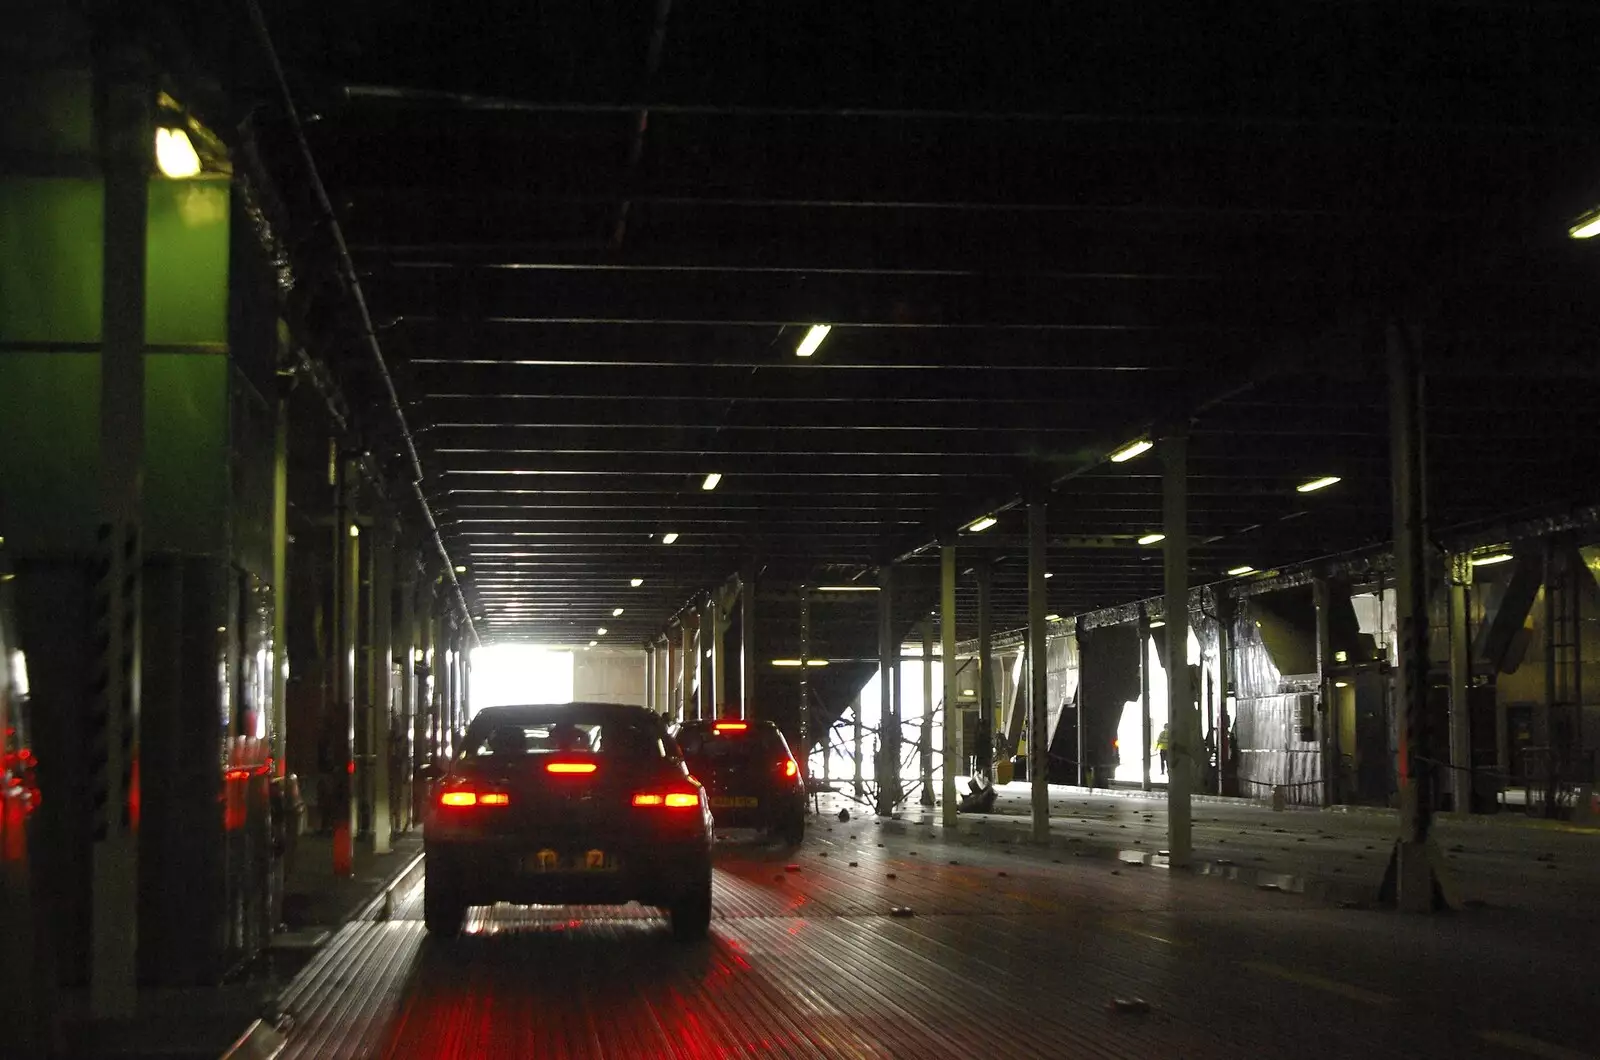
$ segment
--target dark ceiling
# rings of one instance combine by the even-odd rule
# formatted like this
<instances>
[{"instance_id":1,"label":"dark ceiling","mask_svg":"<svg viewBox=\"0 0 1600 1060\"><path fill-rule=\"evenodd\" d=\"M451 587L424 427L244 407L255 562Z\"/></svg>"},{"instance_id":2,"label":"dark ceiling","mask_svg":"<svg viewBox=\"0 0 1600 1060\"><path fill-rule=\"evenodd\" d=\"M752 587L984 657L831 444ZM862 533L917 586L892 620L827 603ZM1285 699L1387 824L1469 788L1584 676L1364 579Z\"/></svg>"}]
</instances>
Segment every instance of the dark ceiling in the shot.
<instances>
[{"instance_id":1,"label":"dark ceiling","mask_svg":"<svg viewBox=\"0 0 1600 1060\"><path fill-rule=\"evenodd\" d=\"M265 12L429 474L425 486L487 637L558 643L642 643L676 611L754 559L774 586L846 581L1050 482L1050 609L1068 615L1157 593L1160 551L1131 541L1160 523L1159 454L1112 466L1106 452L1145 431L1191 423L1192 578L1208 582L1239 562L1263 568L1380 542L1388 533L1386 394L1372 336L1397 316L1420 328L1428 362L1430 501L1438 528L1595 499L1600 449L1595 250L1565 238L1571 218L1600 201L1599 4L1270 2L1209 5L1058 3L595 4L518 2L406 4L275 3ZM962 534L963 556L996 559L997 628L1024 621L1022 510L982 534ZM265 90L250 126L290 208L315 230L304 170L280 111ZM259 86L260 51L250 40L219 44L243 92ZM809 360L794 350L814 322L834 330ZM1293 487L1325 473L1344 481L1310 496Z\"/></svg>"}]
</instances>

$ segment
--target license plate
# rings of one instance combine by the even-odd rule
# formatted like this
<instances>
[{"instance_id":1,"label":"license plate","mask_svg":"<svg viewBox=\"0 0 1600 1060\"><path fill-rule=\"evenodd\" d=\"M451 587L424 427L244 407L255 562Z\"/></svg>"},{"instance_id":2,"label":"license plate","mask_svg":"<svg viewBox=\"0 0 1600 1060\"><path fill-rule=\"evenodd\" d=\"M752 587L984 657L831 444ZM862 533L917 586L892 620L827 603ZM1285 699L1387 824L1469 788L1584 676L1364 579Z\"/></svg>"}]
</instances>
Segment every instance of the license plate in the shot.
<instances>
[{"instance_id":1,"label":"license plate","mask_svg":"<svg viewBox=\"0 0 1600 1060\"><path fill-rule=\"evenodd\" d=\"M525 856L522 867L524 872L532 874L567 872L614 872L618 867L615 857L599 848L584 851L562 852L547 848Z\"/></svg>"},{"instance_id":2,"label":"license plate","mask_svg":"<svg viewBox=\"0 0 1600 1060\"><path fill-rule=\"evenodd\" d=\"M760 801L755 797L733 796L714 796L710 798L709 803L712 808L757 808Z\"/></svg>"}]
</instances>

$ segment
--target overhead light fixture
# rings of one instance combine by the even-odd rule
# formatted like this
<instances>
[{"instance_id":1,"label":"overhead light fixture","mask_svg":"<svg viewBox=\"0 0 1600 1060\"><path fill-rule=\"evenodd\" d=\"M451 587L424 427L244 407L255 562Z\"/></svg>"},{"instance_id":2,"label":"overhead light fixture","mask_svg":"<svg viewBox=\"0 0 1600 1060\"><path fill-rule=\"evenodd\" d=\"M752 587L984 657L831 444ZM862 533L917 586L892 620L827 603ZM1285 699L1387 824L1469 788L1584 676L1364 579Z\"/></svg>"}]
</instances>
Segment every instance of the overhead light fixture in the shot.
<instances>
[{"instance_id":1,"label":"overhead light fixture","mask_svg":"<svg viewBox=\"0 0 1600 1060\"><path fill-rule=\"evenodd\" d=\"M1492 565L1509 561L1514 558L1511 552L1497 552L1473 557L1470 561L1472 566L1479 566Z\"/></svg>"},{"instance_id":2,"label":"overhead light fixture","mask_svg":"<svg viewBox=\"0 0 1600 1060\"><path fill-rule=\"evenodd\" d=\"M631 586L636 588L642 586L643 582L643 578L636 577L631 579L630 584Z\"/></svg>"},{"instance_id":3,"label":"overhead light fixture","mask_svg":"<svg viewBox=\"0 0 1600 1060\"><path fill-rule=\"evenodd\" d=\"M1147 625L1147 629L1155 629L1164 627L1166 624L1164 619L1153 619Z\"/></svg>"},{"instance_id":4,"label":"overhead light fixture","mask_svg":"<svg viewBox=\"0 0 1600 1060\"><path fill-rule=\"evenodd\" d=\"M967 525L966 529L970 532L982 532L992 527L997 523L997 519L991 515L985 515Z\"/></svg>"},{"instance_id":5,"label":"overhead light fixture","mask_svg":"<svg viewBox=\"0 0 1600 1060\"><path fill-rule=\"evenodd\" d=\"M1334 653L1334 661L1337 663L1346 663L1348 660L1348 652L1341 650Z\"/></svg>"},{"instance_id":6,"label":"overhead light fixture","mask_svg":"<svg viewBox=\"0 0 1600 1060\"><path fill-rule=\"evenodd\" d=\"M612 613L612 617L621 617L624 613L624 608L618 607L613 609Z\"/></svg>"},{"instance_id":7,"label":"overhead light fixture","mask_svg":"<svg viewBox=\"0 0 1600 1060\"><path fill-rule=\"evenodd\" d=\"M1053 577L1053 573L1047 572L1042 576L1046 579L1049 579Z\"/></svg>"},{"instance_id":8,"label":"overhead light fixture","mask_svg":"<svg viewBox=\"0 0 1600 1060\"><path fill-rule=\"evenodd\" d=\"M1296 487L1297 492L1304 493L1314 492L1342 481L1339 476L1323 476L1304 483Z\"/></svg>"},{"instance_id":9,"label":"overhead light fixture","mask_svg":"<svg viewBox=\"0 0 1600 1060\"><path fill-rule=\"evenodd\" d=\"M604 636L608 633L607 628L602 626L597 628L597 636Z\"/></svg>"},{"instance_id":10,"label":"overhead light fixture","mask_svg":"<svg viewBox=\"0 0 1600 1060\"><path fill-rule=\"evenodd\" d=\"M665 545L670 545L676 542L679 536L677 532L666 532L661 539L661 543Z\"/></svg>"},{"instance_id":11,"label":"overhead light fixture","mask_svg":"<svg viewBox=\"0 0 1600 1060\"><path fill-rule=\"evenodd\" d=\"M181 128L157 128L155 135L155 154L158 167L163 175L172 179L183 179L197 176L201 171L201 161L186 131Z\"/></svg>"},{"instance_id":12,"label":"overhead light fixture","mask_svg":"<svg viewBox=\"0 0 1600 1060\"><path fill-rule=\"evenodd\" d=\"M831 325L823 324L815 324L810 327L796 349L796 355L803 358L812 356L831 331Z\"/></svg>"},{"instance_id":13,"label":"overhead light fixture","mask_svg":"<svg viewBox=\"0 0 1600 1060\"><path fill-rule=\"evenodd\" d=\"M1044 616L1045 621L1052 622L1059 621L1061 617L1059 614L1052 613Z\"/></svg>"},{"instance_id":14,"label":"overhead light fixture","mask_svg":"<svg viewBox=\"0 0 1600 1060\"><path fill-rule=\"evenodd\" d=\"M770 664L776 667L797 668L803 664L798 658L772 659ZM804 662L807 667L825 667L829 665L829 659L809 659Z\"/></svg>"},{"instance_id":15,"label":"overhead light fixture","mask_svg":"<svg viewBox=\"0 0 1600 1060\"><path fill-rule=\"evenodd\" d=\"M881 586L861 584L851 584L849 585L833 585L821 586L816 589L817 592L875 592L880 591Z\"/></svg>"},{"instance_id":16,"label":"overhead light fixture","mask_svg":"<svg viewBox=\"0 0 1600 1060\"><path fill-rule=\"evenodd\" d=\"M975 690L971 689L962 689L960 692L960 696L964 698L975 698L977 694Z\"/></svg>"},{"instance_id":17,"label":"overhead light fixture","mask_svg":"<svg viewBox=\"0 0 1600 1060\"><path fill-rule=\"evenodd\" d=\"M598 641L592 640L588 643L587 648L592 648L598 644Z\"/></svg>"},{"instance_id":18,"label":"overhead light fixture","mask_svg":"<svg viewBox=\"0 0 1600 1060\"><path fill-rule=\"evenodd\" d=\"M1240 565L1230 569L1226 572L1228 576L1241 576L1255 572L1255 567L1248 565Z\"/></svg>"},{"instance_id":19,"label":"overhead light fixture","mask_svg":"<svg viewBox=\"0 0 1600 1060\"><path fill-rule=\"evenodd\" d=\"M1583 214L1569 229L1568 233L1570 238L1580 240L1592 238L1600 234L1600 207Z\"/></svg>"},{"instance_id":20,"label":"overhead light fixture","mask_svg":"<svg viewBox=\"0 0 1600 1060\"><path fill-rule=\"evenodd\" d=\"M1348 682L1340 680L1334 682L1334 688L1345 688L1349 687Z\"/></svg>"},{"instance_id":21,"label":"overhead light fixture","mask_svg":"<svg viewBox=\"0 0 1600 1060\"><path fill-rule=\"evenodd\" d=\"M1142 546L1154 544L1163 541L1165 537L1164 533L1154 532L1143 535L1139 538L1137 543Z\"/></svg>"},{"instance_id":22,"label":"overhead light fixture","mask_svg":"<svg viewBox=\"0 0 1600 1060\"><path fill-rule=\"evenodd\" d=\"M359 526L355 524L351 524L348 529L348 533L351 538L358 538L360 535L360 531Z\"/></svg>"},{"instance_id":23,"label":"overhead light fixture","mask_svg":"<svg viewBox=\"0 0 1600 1060\"><path fill-rule=\"evenodd\" d=\"M705 491L711 491L715 489L721 481L722 477L720 473L713 472L706 475L701 488Z\"/></svg>"},{"instance_id":24,"label":"overhead light fixture","mask_svg":"<svg viewBox=\"0 0 1600 1060\"><path fill-rule=\"evenodd\" d=\"M455 573L459 574L466 573L468 568L464 565L456 565L454 568Z\"/></svg>"},{"instance_id":25,"label":"overhead light fixture","mask_svg":"<svg viewBox=\"0 0 1600 1060\"><path fill-rule=\"evenodd\" d=\"M1119 463L1128 461L1150 450L1153 446L1153 442L1148 439L1140 439L1126 445L1110 454L1109 458L1112 462Z\"/></svg>"}]
</instances>

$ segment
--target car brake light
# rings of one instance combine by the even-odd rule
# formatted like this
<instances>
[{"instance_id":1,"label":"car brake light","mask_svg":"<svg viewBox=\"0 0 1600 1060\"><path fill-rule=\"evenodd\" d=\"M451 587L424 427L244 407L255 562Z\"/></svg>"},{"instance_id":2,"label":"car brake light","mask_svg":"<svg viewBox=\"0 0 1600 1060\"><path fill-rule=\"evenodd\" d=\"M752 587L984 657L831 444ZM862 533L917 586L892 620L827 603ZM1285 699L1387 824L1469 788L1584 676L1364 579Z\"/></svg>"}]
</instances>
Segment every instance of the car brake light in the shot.
<instances>
[{"instance_id":1,"label":"car brake light","mask_svg":"<svg viewBox=\"0 0 1600 1060\"><path fill-rule=\"evenodd\" d=\"M783 761L782 765L783 771L785 777L793 777L797 775L798 771L798 766L794 759L790 758Z\"/></svg>"},{"instance_id":2,"label":"car brake light","mask_svg":"<svg viewBox=\"0 0 1600 1060\"><path fill-rule=\"evenodd\" d=\"M745 731L748 729L748 724L744 722L723 722L714 724L714 730L718 732Z\"/></svg>"},{"instance_id":3,"label":"car brake light","mask_svg":"<svg viewBox=\"0 0 1600 1060\"><path fill-rule=\"evenodd\" d=\"M639 807L693 808L700 806L700 795L695 792L669 792L664 794L658 793L641 793L633 795L632 806Z\"/></svg>"},{"instance_id":4,"label":"car brake light","mask_svg":"<svg viewBox=\"0 0 1600 1060\"><path fill-rule=\"evenodd\" d=\"M441 794L440 801L441 806L460 807L476 806L478 800L477 793L470 791L449 791Z\"/></svg>"},{"instance_id":5,"label":"car brake light","mask_svg":"<svg viewBox=\"0 0 1600 1060\"><path fill-rule=\"evenodd\" d=\"M545 768L548 773L565 775L580 774L594 774L597 770L597 765L592 762L551 762L546 764Z\"/></svg>"},{"instance_id":6,"label":"car brake light","mask_svg":"<svg viewBox=\"0 0 1600 1060\"><path fill-rule=\"evenodd\" d=\"M486 793L479 796L478 801L480 805L493 805L504 806L509 804L509 796L504 793Z\"/></svg>"}]
</instances>

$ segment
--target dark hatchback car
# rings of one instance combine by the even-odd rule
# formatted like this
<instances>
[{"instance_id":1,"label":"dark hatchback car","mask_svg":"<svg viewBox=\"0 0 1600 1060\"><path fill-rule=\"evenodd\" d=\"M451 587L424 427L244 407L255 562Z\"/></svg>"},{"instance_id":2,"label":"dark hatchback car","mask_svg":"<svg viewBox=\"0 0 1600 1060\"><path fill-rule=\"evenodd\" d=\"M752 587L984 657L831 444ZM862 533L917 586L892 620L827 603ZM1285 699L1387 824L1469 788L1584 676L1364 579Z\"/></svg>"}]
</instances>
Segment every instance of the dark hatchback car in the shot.
<instances>
[{"instance_id":1,"label":"dark hatchback car","mask_svg":"<svg viewBox=\"0 0 1600 1060\"><path fill-rule=\"evenodd\" d=\"M771 722L722 720L685 722L674 733L691 773L705 786L717 829L757 828L791 846L803 841L807 808L807 791L798 766L781 731Z\"/></svg>"},{"instance_id":2,"label":"dark hatchback car","mask_svg":"<svg viewBox=\"0 0 1600 1060\"><path fill-rule=\"evenodd\" d=\"M523 904L622 904L633 900L667 910L674 933L683 940L704 937L710 921L712 820L704 789L688 772L659 717L639 706L580 704L485 708L472 719L451 771L434 787L425 824L424 914L429 932L451 936L461 931L467 907L500 901Z\"/></svg>"}]
</instances>

